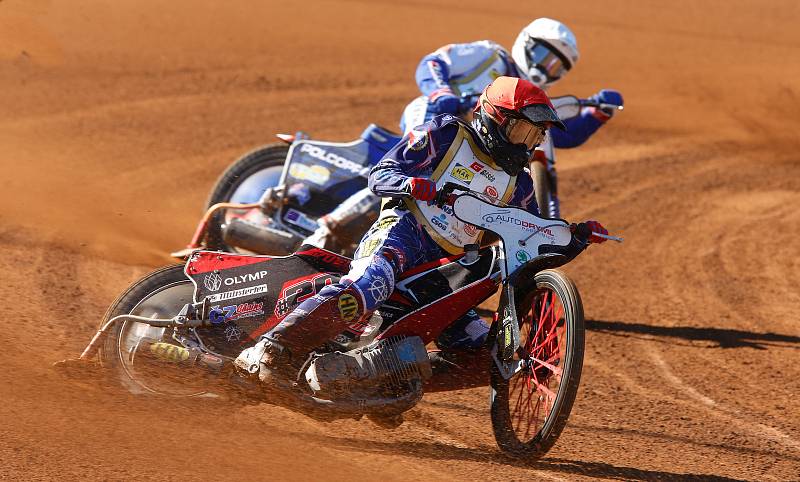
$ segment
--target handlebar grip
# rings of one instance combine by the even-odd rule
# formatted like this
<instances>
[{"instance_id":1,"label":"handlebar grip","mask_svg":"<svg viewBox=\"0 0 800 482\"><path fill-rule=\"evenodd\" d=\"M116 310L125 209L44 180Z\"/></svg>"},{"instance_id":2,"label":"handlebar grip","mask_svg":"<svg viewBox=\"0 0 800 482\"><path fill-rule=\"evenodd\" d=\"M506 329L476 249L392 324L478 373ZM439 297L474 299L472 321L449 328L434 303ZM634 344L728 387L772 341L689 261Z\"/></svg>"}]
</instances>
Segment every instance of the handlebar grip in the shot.
<instances>
[{"instance_id":1,"label":"handlebar grip","mask_svg":"<svg viewBox=\"0 0 800 482\"><path fill-rule=\"evenodd\" d=\"M451 204L454 202L453 195L455 190L463 191L467 191L469 190L460 185L456 183L450 182L446 182L437 192L434 202L436 206L441 208L445 204L453 205Z\"/></svg>"}]
</instances>

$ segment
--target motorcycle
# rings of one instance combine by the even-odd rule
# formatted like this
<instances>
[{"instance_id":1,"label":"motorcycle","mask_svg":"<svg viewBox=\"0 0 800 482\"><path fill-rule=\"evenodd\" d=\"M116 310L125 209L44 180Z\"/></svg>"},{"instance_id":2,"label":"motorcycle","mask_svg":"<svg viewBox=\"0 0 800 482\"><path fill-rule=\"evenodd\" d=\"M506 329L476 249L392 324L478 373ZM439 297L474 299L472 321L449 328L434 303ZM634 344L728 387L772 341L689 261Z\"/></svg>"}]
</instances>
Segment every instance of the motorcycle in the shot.
<instances>
[{"instance_id":1,"label":"motorcycle","mask_svg":"<svg viewBox=\"0 0 800 482\"><path fill-rule=\"evenodd\" d=\"M338 143L310 140L307 134L300 132L294 135L277 134L283 143L264 146L245 155L236 161L220 176L207 201L208 210L201 220L188 247L171 255L183 260L193 250L200 248L232 252L284 255L296 250L302 241L319 227L318 219L333 210L352 194L365 187L368 171L402 138L372 123L362 134L359 140L347 143ZM551 194L555 192L554 149L548 136L530 164L538 204L544 217L559 218L559 213L552 211ZM379 214L375 212L370 216L362 216L359 223L337 231L336 236L327 238L324 248L350 256L362 235ZM567 119L578 115L582 107L616 108L622 110L622 106L602 104L573 96L551 98L560 118ZM478 98L476 94L464 93L461 99L461 111L467 114Z\"/></svg>"},{"instance_id":2,"label":"motorcycle","mask_svg":"<svg viewBox=\"0 0 800 482\"><path fill-rule=\"evenodd\" d=\"M319 227L317 220L367 185L368 172L402 137L371 123L356 141L341 143L314 140L302 131L294 135L278 134L281 143L270 144L254 150L235 161L218 179L207 201L207 209L186 249L171 254L182 260L192 251L202 247L219 251L284 255L292 253L302 241ZM351 254L362 233L378 217L361 219L362 232L344 233L324 247L337 252Z\"/></svg>"},{"instance_id":3,"label":"motorcycle","mask_svg":"<svg viewBox=\"0 0 800 482\"><path fill-rule=\"evenodd\" d=\"M242 350L254 345L259 336L271 329L304 300L347 273L350 259L324 249L304 246L300 251L284 257L236 254L198 250L189 255L186 264L162 268L137 281L111 305L99 329L78 360L61 362L60 367L89 367L97 358L101 369L131 393L181 397L232 397L230 388L238 388L238 397L280 405L320 420L367 417L384 426L389 426L422 399L424 383L433 376L426 345L466 312L501 290L501 297L485 346L491 390L490 409L494 435L501 450L516 457L535 458L546 453L564 429L577 393L584 355L584 319L580 296L572 280L555 268L570 261L592 234L586 224L570 224L560 219L545 219L491 197L448 183L437 197L437 204L450 206L456 219L496 234L500 242L486 247L467 246L465 252L413 268L399 275L394 292L368 320L355 319L357 304L345 294L332 314L348 324L346 331L312 352L297 371L297 378L272 387L252 386L235 371L233 361Z\"/></svg>"}]
</instances>

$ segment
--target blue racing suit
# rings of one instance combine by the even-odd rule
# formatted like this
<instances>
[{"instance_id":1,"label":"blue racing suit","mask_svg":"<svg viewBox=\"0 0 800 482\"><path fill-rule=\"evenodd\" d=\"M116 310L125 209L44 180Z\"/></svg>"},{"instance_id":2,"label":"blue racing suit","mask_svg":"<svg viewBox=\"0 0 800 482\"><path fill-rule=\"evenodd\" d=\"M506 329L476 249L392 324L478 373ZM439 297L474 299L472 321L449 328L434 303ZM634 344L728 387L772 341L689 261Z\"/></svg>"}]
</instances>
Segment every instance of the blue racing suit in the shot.
<instances>
[{"instance_id":1,"label":"blue racing suit","mask_svg":"<svg viewBox=\"0 0 800 482\"><path fill-rule=\"evenodd\" d=\"M293 353L301 356L344 332L351 340L363 333L371 315L391 294L399 275L416 266L448 255L434 240L410 211L401 202L391 202L360 241L349 271L340 281L324 288L316 295L304 301L266 336L279 342ZM406 195L410 179L416 177L431 177L461 129L473 136L476 147L481 145L470 126L450 115L442 115L435 118L402 139L370 172L369 187L378 196L397 199ZM483 346L489 327L471 310L447 329L436 341L441 349L473 349ZM522 207L538 215L532 180L528 172L524 171L515 178L509 204Z\"/></svg>"}]
</instances>

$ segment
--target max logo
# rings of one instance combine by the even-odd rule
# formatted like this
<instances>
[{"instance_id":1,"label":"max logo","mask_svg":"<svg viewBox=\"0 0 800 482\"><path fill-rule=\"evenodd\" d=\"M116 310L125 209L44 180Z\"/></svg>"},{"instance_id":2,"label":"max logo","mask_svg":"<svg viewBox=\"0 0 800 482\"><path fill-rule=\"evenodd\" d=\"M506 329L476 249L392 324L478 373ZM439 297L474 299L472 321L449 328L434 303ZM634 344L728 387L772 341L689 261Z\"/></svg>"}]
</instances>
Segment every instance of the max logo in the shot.
<instances>
[{"instance_id":1,"label":"max logo","mask_svg":"<svg viewBox=\"0 0 800 482\"><path fill-rule=\"evenodd\" d=\"M358 303L354 296L348 294L344 294L339 297L338 303L338 307L339 311L341 317L344 322L349 322L353 320L356 316L358 312Z\"/></svg>"},{"instance_id":2,"label":"max logo","mask_svg":"<svg viewBox=\"0 0 800 482\"><path fill-rule=\"evenodd\" d=\"M461 181L468 185L470 184L474 177L475 173L471 170L464 166L458 163L456 163L450 174L452 177Z\"/></svg>"}]
</instances>

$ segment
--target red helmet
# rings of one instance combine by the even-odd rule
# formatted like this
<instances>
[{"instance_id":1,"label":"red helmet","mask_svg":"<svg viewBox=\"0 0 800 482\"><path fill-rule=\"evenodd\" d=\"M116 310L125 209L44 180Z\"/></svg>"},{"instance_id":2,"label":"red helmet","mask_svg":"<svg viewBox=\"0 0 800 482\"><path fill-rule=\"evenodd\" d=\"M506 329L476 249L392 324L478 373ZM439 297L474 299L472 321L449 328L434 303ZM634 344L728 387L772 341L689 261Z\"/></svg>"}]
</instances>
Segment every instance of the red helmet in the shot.
<instances>
[{"instance_id":1,"label":"red helmet","mask_svg":"<svg viewBox=\"0 0 800 482\"><path fill-rule=\"evenodd\" d=\"M482 92L474 112L474 125L481 140L497 164L510 174L515 175L522 171L527 165L534 148L543 141L547 129L554 125L565 131L565 126L558 116L550 100L545 92L528 80L510 77L499 77Z\"/></svg>"}]
</instances>

